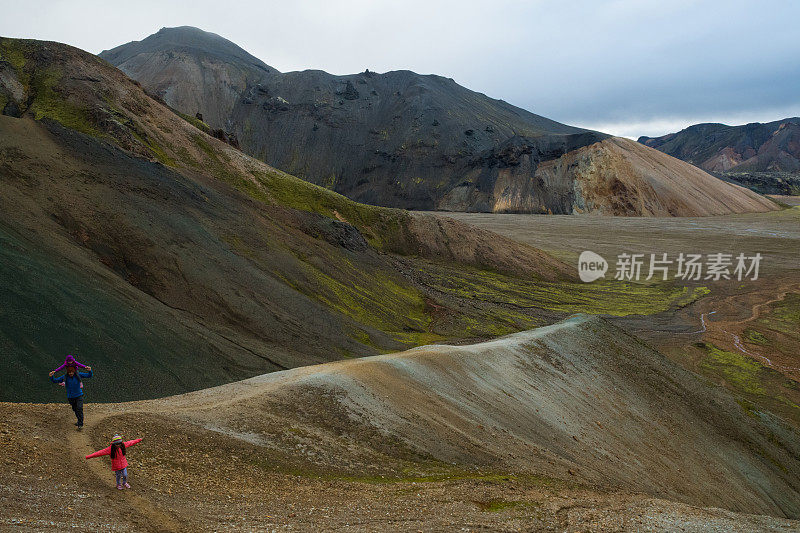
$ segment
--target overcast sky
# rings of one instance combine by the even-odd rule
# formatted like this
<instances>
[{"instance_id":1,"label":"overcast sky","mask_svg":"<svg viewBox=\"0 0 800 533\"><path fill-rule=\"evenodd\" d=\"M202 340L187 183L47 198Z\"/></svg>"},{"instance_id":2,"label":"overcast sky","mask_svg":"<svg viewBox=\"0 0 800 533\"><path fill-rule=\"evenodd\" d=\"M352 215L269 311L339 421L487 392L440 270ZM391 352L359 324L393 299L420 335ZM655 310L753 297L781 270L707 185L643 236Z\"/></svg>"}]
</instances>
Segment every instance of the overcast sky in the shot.
<instances>
[{"instance_id":1,"label":"overcast sky","mask_svg":"<svg viewBox=\"0 0 800 533\"><path fill-rule=\"evenodd\" d=\"M631 137L666 134L697 122L747 123L800 116L800 1L593 0L558 1L466 0L455 1L407 0L395 2L328 0L295 2L199 0L193 2L147 1L0 1L0 35L62 41L94 53L133 40L140 40L164 26L192 25L224 36L281 71L319 68L335 74L402 69L445 75L468 87L562 122Z\"/></svg>"}]
</instances>

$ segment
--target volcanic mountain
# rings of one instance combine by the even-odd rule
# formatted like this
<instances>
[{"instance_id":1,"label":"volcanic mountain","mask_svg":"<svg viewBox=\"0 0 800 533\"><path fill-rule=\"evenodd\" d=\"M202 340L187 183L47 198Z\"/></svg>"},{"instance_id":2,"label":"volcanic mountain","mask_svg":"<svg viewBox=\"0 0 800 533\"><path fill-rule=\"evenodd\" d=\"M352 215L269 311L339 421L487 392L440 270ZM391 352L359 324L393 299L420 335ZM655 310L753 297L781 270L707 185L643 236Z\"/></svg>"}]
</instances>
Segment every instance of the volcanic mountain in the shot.
<instances>
[{"instance_id":1,"label":"volcanic mountain","mask_svg":"<svg viewBox=\"0 0 800 533\"><path fill-rule=\"evenodd\" d=\"M762 193L787 194L800 194L800 118L795 117L767 123L754 123L738 126L731 126L715 123L697 124L675 133L653 138L642 136L637 140L643 144L693 164L702 169L724 178L740 183Z\"/></svg>"},{"instance_id":2,"label":"volcanic mountain","mask_svg":"<svg viewBox=\"0 0 800 533\"><path fill-rule=\"evenodd\" d=\"M171 106L192 117L201 115L211 129L227 132L245 152L280 169L364 203L412 209L466 211L556 213L592 213L635 216L692 216L775 209L772 203L750 192L720 181L677 160L605 134L565 125L462 87L450 78L404 71L377 73L366 70L359 74L336 76L317 70L281 73L221 37L192 27L165 28L143 40L125 44L99 54Z\"/></svg>"},{"instance_id":3,"label":"volcanic mountain","mask_svg":"<svg viewBox=\"0 0 800 533\"><path fill-rule=\"evenodd\" d=\"M450 285L460 277L459 268L550 283L573 278L573 269L538 250L452 220L363 205L269 167L206 134L145 93L139 85L98 57L63 44L3 38L0 42L0 258L0 359L7 370L0 378L0 399L52 399L58 391L42 386L42 377L59 363L54 356L76 350L77 357L116 375L97 380L94 399L121 400L177 393L293 366L404 348L430 340L492 336L522 329L542 320L544 315L502 311L498 305L474 305L453 290L427 288L413 279L434 266Z\"/></svg>"}]
</instances>

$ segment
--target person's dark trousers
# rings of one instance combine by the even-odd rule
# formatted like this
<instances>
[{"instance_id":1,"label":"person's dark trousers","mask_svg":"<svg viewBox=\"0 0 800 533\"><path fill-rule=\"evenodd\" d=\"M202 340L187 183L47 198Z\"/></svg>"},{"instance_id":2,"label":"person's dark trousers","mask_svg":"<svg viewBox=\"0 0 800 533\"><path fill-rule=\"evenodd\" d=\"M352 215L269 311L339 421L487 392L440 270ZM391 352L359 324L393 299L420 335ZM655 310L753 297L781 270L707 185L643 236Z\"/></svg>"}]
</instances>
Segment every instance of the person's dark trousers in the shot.
<instances>
[{"instance_id":1,"label":"person's dark trousers","mask_svg":"<svg viewBox=\"0 0 800 533\"><path fill-rule=\"evenodd\" d=\"M83 408L83 395L73 398L67 398L76 416L78 426L83 426L84 421Z\"/></svg>"}]
</instances>

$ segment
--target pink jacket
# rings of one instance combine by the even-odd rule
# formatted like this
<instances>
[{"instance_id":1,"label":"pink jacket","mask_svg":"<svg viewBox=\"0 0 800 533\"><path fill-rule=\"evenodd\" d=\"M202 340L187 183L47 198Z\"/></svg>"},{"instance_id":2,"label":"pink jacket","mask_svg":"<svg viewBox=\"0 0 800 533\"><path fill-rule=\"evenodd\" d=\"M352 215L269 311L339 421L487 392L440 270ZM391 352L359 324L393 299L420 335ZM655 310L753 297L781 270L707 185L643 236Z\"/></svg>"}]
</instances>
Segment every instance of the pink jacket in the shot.
<instances>
[{"instance_id":1,"label":"pink jacket","mask_svg":"<svg viewBox=\"0 0 800 533\"><path fill-rule=\"evenodd\" d=\"M127 460L125 455L121 453L117 453L117 456L111 460L111 467L113 471L122 470L128 466ZM84 457L87 459L106 455L110 455L111 446L110 446L86 456ZM126 448L135 445L142 441L140 437L139 439L131 440L124 443Z\"/></svg>"}]
</instances>

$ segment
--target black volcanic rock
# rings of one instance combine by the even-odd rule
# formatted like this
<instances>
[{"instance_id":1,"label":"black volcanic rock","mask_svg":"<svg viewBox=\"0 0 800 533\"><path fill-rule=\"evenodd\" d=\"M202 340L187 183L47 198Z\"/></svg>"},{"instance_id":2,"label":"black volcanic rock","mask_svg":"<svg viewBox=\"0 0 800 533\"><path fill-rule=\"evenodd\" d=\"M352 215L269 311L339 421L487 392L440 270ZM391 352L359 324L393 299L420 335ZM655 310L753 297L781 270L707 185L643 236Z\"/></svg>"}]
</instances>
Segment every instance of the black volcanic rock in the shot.
<instances>
[{"instance_id":1,"label":"black volcanic rock","mask_svg":"<svg viewBox=\"0 0 800 533\"><path fill-rule=\"evenodd\" d=\"M279 73L226 39L194 28L166 28L143 40L102 52L101 56L163 98L170 105L187 114L202 113L211 126L235 134L243 150L279 168L363 202L415 209L447 208L442 200L454 186L463 186L465 173L483 173L476 201L484 210L493 208L491 186L493 167L483 168L483 163L506 159L505 145L514 138L529 148L515 157L534 157L525 173L535 172L537 157L558 157L564 153L555 147L579 147L605 139L609 136L561 124L465 88L447 78L404 71L377 73L368 70L354 75L336 76L320 71ZM571 207L556 201L551 207L554 212L571 212Z\"/></svg>"},{"instance_id":2,"label":"black volcanic rock","mask_svg":"<svg viewBox=\"0 0 800 533\"><path fill-rule=\"evenodd\" d=\"M357 100L359 97L359 93L353 85L352 81L348 80L346 84L345 90L341 93L345 99L350 100Z\"/></svg>"},{"instance_id":3,"label":"black volcanic rock","mask_svg":"<svg viewBox=\"0 0 800 533\"><path fill-rule=\"evenodd\" d=\"M662 180L654 169L661 167L684 179L715 181L708 174L689 178L683 168L669 168L679 162L661 158L658 164L641 164L655 155L647 152L632 154L630 143L611 143L608 135L562 124L463 87L450 78L404 71L377 73L367 70L358 74L335 76L319 70L279 73L229 41L194 28L163 29L145 40L120 46L100 55L184 114L202 112L211 126L235 134L243 151L278 168L366 204L412 209L559 213L598 212L629 215L692 215L722 213L762 204L741 198L738 190L726 187L708 203L703 195L693 199L681 199L693 189L685 184L639 188L638 182ZM629 190L655 199L607 198L607 185L597 177L606 173L631 181ZM579 148L588 150L577 159L591 163L594 157L604 157L603 166L562 164L558 161ZM620 156L626 168L616 168ZM704 191L714 190L716 185L706 184Z\"/></svg>"},{"instance_id":4,"label":"black volcanic rock","mask_svg":"<svg viewBox=\"0 0 800 533\"><path fill-rule=\"evenodd\" d=\"M183 113L193 116L200 112L212 128L220 128L228 130L226 121L234 105L246 89L276 71L233 43L217 35L191 27L163 28L148 38L101 52L100 56L133 78L147 79L146 89Z\"/></svg>"}]
</instances>

